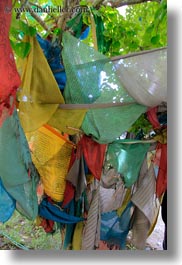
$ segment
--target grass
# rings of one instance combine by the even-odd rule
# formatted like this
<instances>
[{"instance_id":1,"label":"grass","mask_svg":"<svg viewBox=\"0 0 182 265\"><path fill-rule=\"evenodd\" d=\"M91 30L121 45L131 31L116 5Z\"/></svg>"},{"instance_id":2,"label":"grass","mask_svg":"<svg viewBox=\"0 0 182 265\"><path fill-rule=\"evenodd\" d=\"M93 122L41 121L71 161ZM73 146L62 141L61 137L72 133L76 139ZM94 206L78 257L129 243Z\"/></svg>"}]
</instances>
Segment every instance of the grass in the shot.
<instances>
[{"instance_id":1,"label":"grass","mask_svg":"<svg viewBox=\"0 0 182 265\"><path fill-rule=\"evenodd\" d=\"M36 225L35 221L30 221L21 215L16 211L15 211L13 216L4 224L0 223L0 250L11 250L22 249L29 250L27 249L38 250L60 250L62 246L61 235L60 231L58 228L54 234L50 234L46 233L42 227ZM128 239L126 246L126 250L137 250L130 242ZM146 250L154 250L149 244Z\"/></svg>"},{"instance_id":2,"label":"grass","mask_svg":"<svg viewBox=\"0 0 182 265\"><path fill-rule=\"evenodd\" d=\"M16 211L15 211L13 217L5 223L4 224L0 223L0 249L16 249L20 248L24 249L24 247L29 249L40 250L60 250L61 246L61 235L59 230L57 230L54 234L50 234L46 233L42 227L36 225L34 221L30 221L21 215Z\"/></svg>"}]
</instances>

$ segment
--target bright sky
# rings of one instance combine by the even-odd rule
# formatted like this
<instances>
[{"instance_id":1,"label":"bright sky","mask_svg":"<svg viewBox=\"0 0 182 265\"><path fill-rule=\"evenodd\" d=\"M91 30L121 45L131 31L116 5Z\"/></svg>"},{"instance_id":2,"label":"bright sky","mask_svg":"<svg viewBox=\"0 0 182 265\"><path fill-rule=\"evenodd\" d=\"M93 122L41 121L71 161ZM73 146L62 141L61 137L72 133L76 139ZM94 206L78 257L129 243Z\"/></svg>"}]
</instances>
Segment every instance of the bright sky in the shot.
<instances>
[{"instance_id":1,"label":"bright sky","mask_svg":"<svg viewBox=\"0 0 182 265\"><path fill-rule=\"evenodd\" d=\"M118 10L121 15L125 16L125 13L127 6L121 6L123 7L119 7Z\"/></svg>"}]
</instances>

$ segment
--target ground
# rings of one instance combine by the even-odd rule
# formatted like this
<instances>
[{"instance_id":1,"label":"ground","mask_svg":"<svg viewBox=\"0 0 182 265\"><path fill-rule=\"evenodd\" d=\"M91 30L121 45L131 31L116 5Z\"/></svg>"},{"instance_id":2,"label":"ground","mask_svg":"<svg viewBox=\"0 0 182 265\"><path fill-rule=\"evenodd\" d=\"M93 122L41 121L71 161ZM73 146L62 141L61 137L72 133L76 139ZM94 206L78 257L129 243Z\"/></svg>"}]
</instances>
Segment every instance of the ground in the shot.
<instances>
[{"instance_id":1,"label":"ground","mask_svg":"<svg viewBox=\"0 0 182 265\"><path fill-rule=\"evenodd\" d=\"M59 250L61 245L60 234L59 232L52 235L47 235L42 229L38 227L33 224L28 223L28 221L21 216L16 213L15 217L11 220L4 224L0 224L0 249L13 250L22 249L23 245L29 249L55 249ZM150 236L147 240L146 246L146 250L163 250L162 246L164 234L164 224L161 217L161 213L160 212L157 223L154 230ZM9 239L3 236L2 233L3 232L10 237ZM17 246L16 243L21 242L21 245Z\"/></svg>"},{"instance_id":2,"label":"ground","mask_svg":"<svg viewBox=\"0 0 182 265\"><path fill-rule=\"evenodd\" d=\"M154 230L150 236L147 240L147 245L148 245L153 249L159 250L163 250L162 243L163 245L164 229L164 223L161 216L161 214L160 212L158 219L158 221L156 225Z\"/></svg>"}]
</instances>

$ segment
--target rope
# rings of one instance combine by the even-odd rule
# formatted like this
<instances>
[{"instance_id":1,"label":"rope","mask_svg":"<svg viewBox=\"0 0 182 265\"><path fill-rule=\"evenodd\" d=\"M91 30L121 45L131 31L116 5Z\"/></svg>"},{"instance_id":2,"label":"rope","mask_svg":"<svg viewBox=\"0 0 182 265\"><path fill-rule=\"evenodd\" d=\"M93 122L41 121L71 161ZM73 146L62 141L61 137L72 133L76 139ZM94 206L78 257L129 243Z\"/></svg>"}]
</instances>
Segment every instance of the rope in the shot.
<instances>
[{"instance_id":1,"label":"rope","mask_svg":"<svg viewBox=\"0 0 182 265\"><path fill-rule=\"evenodd\" d=\"M149 143L156 143L157 141L153 139L148 139L150 140L138 140L134 141L136 140L128 141L130 140L127 141L123 140L122 144L134 144Z\"/></svg>"},{"instance_id":2,"label":"rope","mask_svg":"<svg viewBox=\"0 0 182 265\"><path fill-rule=\"evenodd\" d=\"M166 50L167 52L167 47L163 47L154 49L148 50L146 50L138 52L130 53L125 55L121 55L113 57L110 58L112 62L117 61L122 59L126 59L131 57L135 57L136 56L150 53L162 50Z\"/></svg>"},{"instance_id":3,"label":"rope","mask_svg":"<svg viewBox=\"0 0 182 265\"><path fill-rule=\"evenodd\" d=\"M108 58L110 57L105 57L104 59L96 60L97 62L101 62L105 63L118 61L120 60L129 58L145 54L151 53L162 50L166 50L167 52L167 47L160 47L162 48L150 49L152 50L147 50L136 52L131 53L123 55L120 55L112 57ZM85 64L88 65L90 64L91 65L95 63L95 61L91 61L91 62L84 63L76 66L78 67L76 68L80 68L78 69L85 67ZM53 70L54 73L63 72L66 70L63 68L59 69L57 69Z\"/></svg>"},{"instance_id":4,"label":"rope","mask_svg":"<svg viewBox=\"0 0 182 265\"><path fill-rule=\"evenodd\" d=\"M64 109L90 109L107 108L123 106L126 106L134 104L139 104L135 102L118 102L116 103L96 103L80 104L59 104L59 108Z\"/></svg>"},{"instance_id":5,"label":"rope","mask_svg":"<svg viewBox=\"0 0 182 265\"><path fill-rule=\"evenodd\" d=\"M1 235L8 239L8 241L9 239L11 243L12 243L21 249L24 250L28 251L30 249L28 248L20 243L19 243L14 239L12 238L7 234L1 230L0 231L0 235Z\"/></svg>"}]
</instances>

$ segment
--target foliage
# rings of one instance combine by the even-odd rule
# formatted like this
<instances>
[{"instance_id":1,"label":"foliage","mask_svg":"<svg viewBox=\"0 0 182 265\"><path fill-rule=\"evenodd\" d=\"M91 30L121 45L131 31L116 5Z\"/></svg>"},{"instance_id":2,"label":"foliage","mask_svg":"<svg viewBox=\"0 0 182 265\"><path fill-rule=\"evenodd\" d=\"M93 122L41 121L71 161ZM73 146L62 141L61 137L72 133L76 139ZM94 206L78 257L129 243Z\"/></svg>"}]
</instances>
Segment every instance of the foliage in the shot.
<instances>
[{"instance_id":1,"label":"foliage","mask_svg":"<svg viewBox=\"0 0 182 265\"><path fill-rule=\"evenodd\" d=\"M166 46L167 44L167 7L166 0L163 0L160 5L156 2L148 2L137 5L127 7L125 17L119 14L119 11L108 6L106 7L102 6L99 11L99 12L103 19L105 28L104 35L107 40L111 40L112 43L109 50L108 55L111 56L130 53L142 50L149 50L154 48Z\"/></svg>"},{"instance_id":2,"label":"foliage","mask_svg":"<svg viewBox=\"0 0 182 265\"><path fill-rule=\"evenodd\" d=\"M104 43L108 45L108 49L102 51L109 56L113 56L143 50L151 49L168 45L167 44L167 0L162 0L160 4L156 2L147 2L136 5L131 5L126 8L126 15L122 16L116 8L101 5L99 9L93 7L90 1L86 1L81 0L79 4L82 8L83 12L81 12L82 25L81 29L85 29L86 26L91 26L91 21L93 16L96 23L98 20L103 23L102 28L103 28L97 36L98 39L103 34ZM68 23L66 28L60 21L65 14L63 5L64 1L54 0L44 1L46 0L32 0L30 6L26 7L22 6L21 1L16 1L12 14L12 25L10 33L10 37L13 49L17 55L23 57L27 55L30 48L27 43L24 47L16 43L21 44L24 35L29 34L34 35L37 31L41 36L46 37L51 34L59 36L62 30L69 30L68 25L74 22L79 13L70 7L70 14L66 19ZM88 44L93 46L93 28L85 42ZM29 12L30 8L36 11L34 16ZM88 12L85 12L84 6L87 5ZM25 48L25 52L20 53L21 48Z\"/></svg>"},{"instance_id":3,"label":"foliage","mask_svg":"<svg viewBox=\"0 0 182 265\"><path fill-rule=\"evenodd\" d=\"M21 215L16 211L15 212L11 219L9 220L4 224L0 224L0 240L1 246L0 244L0 249L6 249L2 247L4 246L7 250L7 246L12 249L16 247L16 244L22 246L20 245L24 246L29 249L40 250L45 250L45 249L49 250L53 250L60 249L61 239L61 235L59 230L57 231L53 234L46 234L43 229L42 227L35 226L35 222L27 220L26 218ZM8 236L8 239L7 239L1 235L4 233ZM3 242L2 244L1 242L2 240Z\"/></svg>"},{"instance_id":4,"label":"foliage","mask_svg":"<svg viewBox=\"0 0 182 265\"><path fill-rule=\"evenodd\" d=\"M58 38L61 40L61 34L63 30L68 30L78 37L87 27L91 28L87 38L82 41L91 46L95 46L93 21L95 24L95 32L97 40L97 47L100 52L111 57L113 56L126 54L143 50L147 50L167 46L167 0L161 0L161 3L151 1L127 6L125 16L121 15L119 10L108 5L102 5L98 8L94 7L92 2L100 2L98 1L81 0L75 1L69 1L69 5L77 3L83 8L75 12L74 6L69 6L69 17L65 15L64 5L66 1L54 0L45 1L47 0L32 0L31 5L27 6L22 5L21 1L15 1L12 14L12 22L10 34L11 45L16 55L22 58L27 56L31 48L29 43L23 42L23 36L28 35L34 36L37 33L46 38L51 35L53 39ZM131 131L136 132L139 127L144 126L144 131L151 129L146 123L146 120L142 115L139 120L135 123L131 129ZM30 12L30 8L36 11L35 16ZM64 15L67 23L64 23Z\"/></svg>"},{"instance_id":5,"label":"foliage","mask_svg":"<svg viewBox=\"0 0 182 265\"><path fill-rule=\"evenodd\" d=\"M135 122L130 129L129 132L131 132L138 136L140 136L142 138L150 133L153 129L152 125L151 124L148 120L145 114L142 114Z\"/></svg>"}]
</instances>

